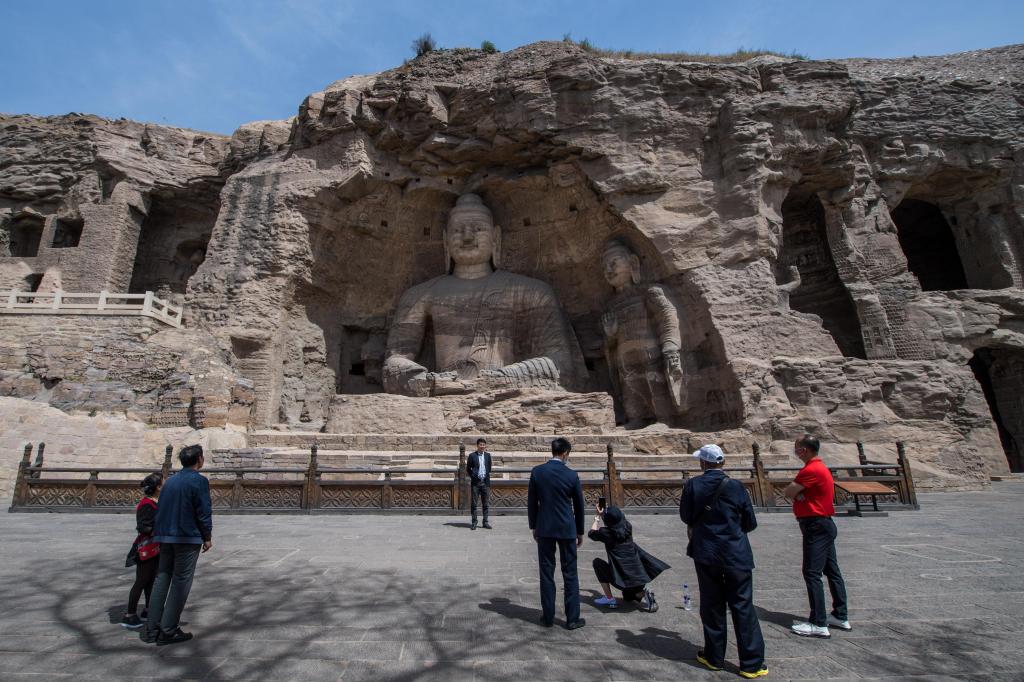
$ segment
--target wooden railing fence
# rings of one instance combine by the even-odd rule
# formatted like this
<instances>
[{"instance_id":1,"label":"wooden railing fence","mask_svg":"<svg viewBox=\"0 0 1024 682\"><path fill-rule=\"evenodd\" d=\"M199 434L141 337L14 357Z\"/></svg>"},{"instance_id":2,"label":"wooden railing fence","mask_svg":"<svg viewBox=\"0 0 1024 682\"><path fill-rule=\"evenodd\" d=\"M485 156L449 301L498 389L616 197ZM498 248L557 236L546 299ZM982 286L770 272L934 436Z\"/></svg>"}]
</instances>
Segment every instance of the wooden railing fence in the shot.
<instances>
[{"instance_id":1,"label":"wooden railing fence","mask_svg":"<svg viewBox=\"0 0 1024 682\"><path fill-rule=\"evenodd\" d=\"M465 446L460 447L458 468L320 467L314 443L307 466L267 468L257 467L203 468L203 473L209 477L214 510L218 513L301 513L346 512L468 513L470 505ZM133 509L140 495L138 482L155 468L44 467L44 443L39 443L35 463L31 463L33 446L26 445L20 462L11 511L119 512ZM687 478L700 474L700 470L669 467L618 466L610 444L604 467L578 467L587 503L592 508L602 496L610 503L632 511L667 512L675 510ZM891 488L892 494L878 497L883 509L919 509L911 470L903 443L897 443L895 463L868 462L862 456L860 465L830 467L836 481L877 481ZM727 474L744 484L755 507L762 511L784 511L790 506L781 493L800 467L764 467L757 444L752 445L752 466L724 468ZM530 468L496 467L492 473L490 509L499 513L525 512ZM172 448L167 445L161 469L166 479L172 472ZM835 503L843 509L852 501L837 486Z\"/></svg>"}]
</instances>

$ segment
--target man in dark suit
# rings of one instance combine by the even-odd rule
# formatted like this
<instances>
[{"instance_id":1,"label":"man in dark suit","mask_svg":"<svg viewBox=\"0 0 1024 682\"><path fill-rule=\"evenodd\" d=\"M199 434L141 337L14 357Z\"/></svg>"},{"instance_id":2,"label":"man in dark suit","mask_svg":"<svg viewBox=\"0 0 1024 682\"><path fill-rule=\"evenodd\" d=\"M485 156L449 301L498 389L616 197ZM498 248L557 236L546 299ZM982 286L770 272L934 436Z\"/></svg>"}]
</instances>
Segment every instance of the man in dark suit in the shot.
<instances>
[{"instance_id":1,"label":"man in dark suit","mask_svg":"<svg viewBox=\"0 0 1024 682\"><path fill-rule=\"evenodd\" d=\"M567 629L576 629L585 626L585 621L580 616L579 588L577 569L577 547L582 544L584 529L584 500L582 487L578 474L567 467L566 462L572 447L565 438L557 438L552 443L552 459L532 469L528 491L528 512L529 526L537 543L542 609L541 623L549 628L554 623L556 590L554 581L555 549L558 548L564 586L564 604Z\"/></svg>"},{"instance_id":2,"label":"man in dark suit","mask_svg":"<svg viewBox=\"0 0 1024 682\"><path fill-rule=\"evenodd\" d=\"M491 455L486 449L486 440L478 437L476 444L477 450L469 455L466 466L466 472L470 478L471 488L471 530L475 530L477 526L477 517L478 499L482 505L483 523L483 528L492 529L488 519L491 464Z\"/></svg>"}]
</instances>

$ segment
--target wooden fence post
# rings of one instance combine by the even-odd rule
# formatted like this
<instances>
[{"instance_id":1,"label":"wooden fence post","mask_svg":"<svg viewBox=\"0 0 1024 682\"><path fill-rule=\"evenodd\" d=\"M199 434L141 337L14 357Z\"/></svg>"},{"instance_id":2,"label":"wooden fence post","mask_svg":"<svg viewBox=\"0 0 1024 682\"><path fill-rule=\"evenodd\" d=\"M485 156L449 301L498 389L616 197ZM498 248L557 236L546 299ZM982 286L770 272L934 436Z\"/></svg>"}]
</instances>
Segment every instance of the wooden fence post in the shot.
<instances>
[{"instance_id":1,"label":"wooden fence post","mask_svg":"<svg viewBox=\"0 0 1024 682\"><path fill-rule=\"evenodd\" d=\"M244 480L244 471L235 471L235 478L233 482L230 508L234 509L238 509L242 507L244 492L243 488Z\"/></svg>"},{"instance_id":2,"label":"wooden fence post","mask_svg":"<svg viewBox=\"0 0 1024 682\"><path fill-rule=\"evenodd\" d=\"M45 444L44 442L40 442L37 448L37 454L33 468L37 470L31 472L31 478L40 478L42 473L41 470L44 465L44 458Z\"/></svg>"},{"instance_id":3,"label":"wooden fence post","mask_svg":"<svg viewBox=\"0 0 1024 682\"><path fill-rule=\"evenodd\" d=\"M16 506L23 506L27 503L28 493L28 479L30 474L28 470L31 462L31 456L33 447L31 443L27 443L24 447L21 461L19 463L15 489L12 502L12 508Z\"/></svg>"},{"instance_id":4,"label":"wooden fence post","mask_svg":"<svg viewBox=\"0 0 1024 682\"><path fill-rule=\"evenodd\" d=\"M758 442L752 443L754 484L752 487L752 499L754 506L766 507L768 504L766 496L765 483L765 474L760 454L760 447Z\"/></svg>"},{"instance_id":5,"label":"wooden fence post","mask_svg":"<svg viewBox=\"0 0 1024 682\"><path fill-rule=\"evenodd\" d=\"M464 443L460 443L459 448L459 453L458 466L454 482L454 489L452 498L453 509L458 510L464 510L465 500L466 494L464 494L466 462L466 447Z\"/></svg>"},{"instance_id":6,"label":"wooden fence post","mask_svg":"<svg viewBox=\"0 0 1024 682\"><path fill-rule=\"evenodd\" d=\"M98 305L97 309L102 311L106 309L108 292L107 290L101 290L99 296L98 301Z\"/></svg>"},{"instance_id":7,"label":"wooden fence post","mask_svg":"<svg viewBox=\"0 0 1024 682\"><path fill-rule=\"evenodd\" d=\"M165 448L165 455L161 470L162 476L165 481L170 476L171 466L171 460L173 452L173 446L169 443Z\"/></svg>"},{"instance_id":8,"label":"wooden fence post","mask_svg":"<svg viewBox=\"0 0 1024 682\"><path fill-rule=\"evenodd\" d=\"M897 449L898 461L901 467L902 476L907 498L906 502L910 504L916 509L920 508L918 502L911 469L908 456L906 455L905 446L901 440L896 442Z\"/></svg>"},{"instance_id":9,"label":"wooden fence post","mask_svg":"<svg viewBox=\"0 0 1024 682\"><path fill-rule=\"evenodd\" d=\"M302 507L307 510L318 508L319 501L318 488L318 446L315 441L311 446L310 451L310 458L305 477L303 493Z\"/></svg>"},{"instance_id":10,"label":"wooden fence post","mask_svg":"<svg viewBox=\"0 0 1024 682\"><path fill-rule=\"evenodd\" d=\"M384 483L382 487L381 494L382 495L381 504L382 509L388 509L392 508L393 498L391 484L391 472L387 470L384 474Z\"/></svg>"},{"instance_id":11,"label":"wooden fence post","mask_svg":"<svg viewBox=\"0 0 1024 682\"><path fill-rule=\"evenodd\" d=\"M624 495L620 478L614 458L614 451L613 444L609 442L606 446L606 451L607 455L605 477L606 475L606 486L607 504L622 507L624 503L623 497Z\"/></svg>"},{"instance_id":12,"label":"wooden fence post","mask_svg":"<svg viewBox=\"0 0 1024 682\"><path fill-rule=\"evenodd\" d=\"M96 482L98 479L99 471L97 470L90 471L85 494L85 507L90 508L95 506L96 496Z\"/></svg>"}]
</instances>

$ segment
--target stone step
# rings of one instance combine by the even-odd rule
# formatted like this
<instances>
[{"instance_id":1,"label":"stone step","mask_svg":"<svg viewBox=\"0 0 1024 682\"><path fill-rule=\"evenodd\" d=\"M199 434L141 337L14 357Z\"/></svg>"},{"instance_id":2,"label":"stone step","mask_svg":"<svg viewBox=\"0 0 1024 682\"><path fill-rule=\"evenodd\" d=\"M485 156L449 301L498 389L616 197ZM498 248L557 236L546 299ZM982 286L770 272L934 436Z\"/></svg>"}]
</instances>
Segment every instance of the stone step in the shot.
<instances>
[{"instance_id":1,"label":"stone step","mask_svg":"<svg viewBox=\"0 0 1024 682\"><path fill-rule=\"evenodd\" d=\"M456 453L427 450L376 450L318 449L318 464L323 468L400 468L423 469L436 468L453 470L458 467L459 459ZM211 467L300 468L308 465L310 453L307 448L252 448L213 451ZM651 454L630 450L616 453L614 460L620 470L638 467L696 470L698 466L692 456L676 454ZM545 452L516 450L492 452L494 467L519 469L530 468L548 460L549 454ZM603 469L608 461L605 452L574 451L569 462L576 469ZM765 466L793 465L791 458L785 454L770 453L761 457ZM726 466L740 468L752 466L752 455L733 455L728 458Z\"/></svg>"},{"instance_id":2,"label":"stone step","mask_svg":"<svg viewBox=\"0 0 1024 682\"><path fill-rule=\"evenodd\" d=\"M465 445L468 451L474 450L477 437L485 437L490 450L508 450L550 452L550 444L555 435L550 434L353 434L265 430L252 432L246 437L251 448L307 448L315 442L321 450L446 451L458 452L459 445ZM631 435L624 432L613 434L572 434L567 436L571 441L575 452L604 452L610 443L614 449L633 449ZM680 450L685 446L680 438Z\"/></svg>"}]
</instances>

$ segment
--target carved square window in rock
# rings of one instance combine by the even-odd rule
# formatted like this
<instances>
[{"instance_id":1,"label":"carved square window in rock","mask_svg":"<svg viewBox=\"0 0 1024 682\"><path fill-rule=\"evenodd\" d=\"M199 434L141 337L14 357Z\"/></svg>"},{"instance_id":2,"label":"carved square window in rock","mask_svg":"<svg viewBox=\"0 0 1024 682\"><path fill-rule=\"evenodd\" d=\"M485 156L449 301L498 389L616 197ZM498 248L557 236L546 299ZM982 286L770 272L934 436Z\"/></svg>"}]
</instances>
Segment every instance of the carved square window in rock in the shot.
<instances>
[{"instance_id":1,"label":"carved square window in rock","mask_svg":"<svg viewBox=\"0 0 1024 682\"><path fill-rule=\"evenodd\" d=\"M84 220L80 219L60 218L55 221L54 234L52 244L52 248L70 248L77 247L80 242L84 226Z\"/></svg>"},{"instance_id":2,"label":"carved square window in rock","mask_svg":"<svg viewBox=\"0 0 1024 682\"><path fill-rule=\"evenodd\" d=\"M37 256L43 231L44 221L41 216L29 215L23 215L14 219L9 229L10 253L12 257L33 257Z\"/></svg>"},{"instance_id":3,"label":"carved square window in rock","mask_svg":"<svg viewBox=\"0 0 1024 682\"><path fill-rule=\"evenodd\" d=\"M942 291L968 288L968 283L953 232L942 211L935 204L915 199L906 199L890 213L897 228L898 239L909 269L917 278L923 291Z\"/></svg>"}]
</instances>

